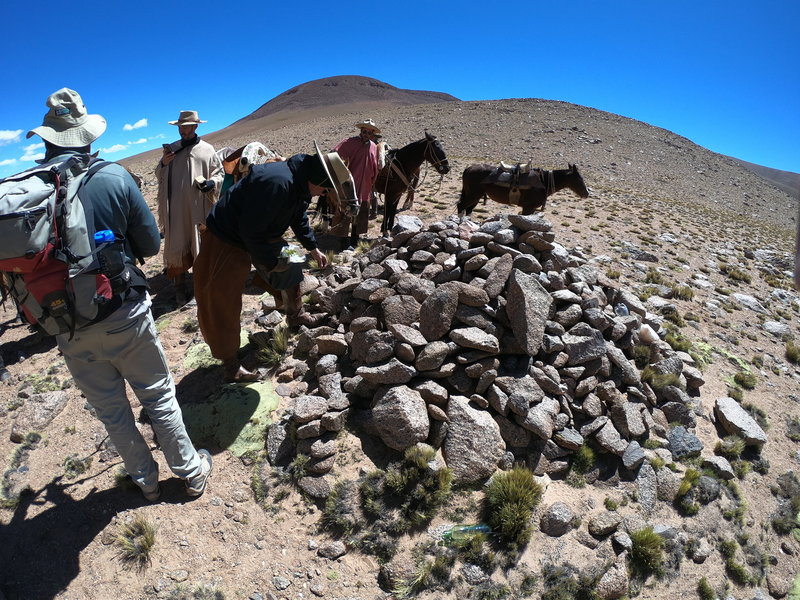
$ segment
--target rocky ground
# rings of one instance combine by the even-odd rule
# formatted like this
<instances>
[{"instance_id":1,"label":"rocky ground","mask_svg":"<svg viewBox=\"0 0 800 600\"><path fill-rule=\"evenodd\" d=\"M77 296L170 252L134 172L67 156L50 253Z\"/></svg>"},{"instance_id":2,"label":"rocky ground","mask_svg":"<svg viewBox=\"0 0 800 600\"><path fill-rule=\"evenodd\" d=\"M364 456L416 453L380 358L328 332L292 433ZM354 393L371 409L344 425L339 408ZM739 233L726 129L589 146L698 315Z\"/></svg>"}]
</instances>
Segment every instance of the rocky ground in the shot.
<instances>
[{"instance_id":1,"label":"rocky ground","mask_svg":"<svg viewBox=\"0 0 800 600\"><path fill-rule=\"evenodd\" d=\"M550 198L544 215L552 224L555 242L592 262L615 287L643 297L646 286L660 286L644 304L648 312L659 313L667 301L684 317L680 332L705 359L693 431L709 459L720 437L714 414L715 402L737 389L768 437L759 456L734 477L745 503L740 515L726 518L718 500L685 517L672 503L660 501L645 511L636 482L626 475L598 479L584 488L555 471L533 518L538 532L511 567L501 551L494 568L475 569L460 558L450 572L450 586L420 591L419 598L504 597L484 577L523 598L525 575L537 576L530 598L545 592L544 566L555 563L592 573L619 559L619 548L605 535L589 534L589 524L612 511L633 525L647 523L680 542L662 579L652 577L631 591L643 598L697 597L697 583L704 575L720 598L785 597L800 566L800 542L775 531L773 520L785 500L773 490L799 465L800 369L786 358L787 340L798 339L800 304L788 278L797 203L732 162L664 130L588 108L536 100L504 100L405 107L370 116L383 127L388 143L398 146L422 137L424 128L440 137L453 169L443 180L428 171L410 214L429 225L452 215L460 188L459 174L471 162L529 160L543 168L562 168L577 162L592 194L584 201L564 191ZM119 488L115 475L120 463L72 382L53 344L38 338L16 322L7 302L3 314L2 354L13 377L0 388L0 456L5 458L3 496L12 500L21 489L30 488L17 505L0 511L0 592L8 598L188 598L193 597L370 599L392 597L379 583L380 562L375 556L335 543L337 539L321 528L321 503L303 494L290 476L277 476L256 455L213 447L215 470L207 493L190 502L162 463L163 501L151 506L137 493ZM176 377L179 398L186 412L223 388L219 369L196 369L185 361L201 344L194 306L177 308L157 258L147 263L162 341ZM338 115L267 131L255 129L227 140L223 131L209 137L217 147L259 140L285 155L310 150L312 138L328 148L350 133L358 115ZM479 522L483 491L461 487L429 526L402 538L400 554L383 575L414 574L410 549L440 538L441 530L450 524ZM335 439L337 453L331 476L344 481L399 459L383 442L351 421ZM125 568L113 541L120 525L142 516L157 528L151 560L143 569ZM252 333L265 330L260 294L248 289L241 324ZM276 418L295 410L299 381L278 381L274 379L279 395ZM145 198L154 203L153 155L125 161L145 177ZM719 541L734 539L740 544L734 559L753 578L750 586L719 550ZM474 221L494 218L506 208L490 202L475 209ZM732 379L742 371L756 375L754 389L740 389ZM552 522L566 513L574 528L553 536ZM685 287L693 293L669 298L668 290ZM678 476L691 466L676 461ZM378 238L378 220L368 236Z\"/></svg>"}]
</instances>

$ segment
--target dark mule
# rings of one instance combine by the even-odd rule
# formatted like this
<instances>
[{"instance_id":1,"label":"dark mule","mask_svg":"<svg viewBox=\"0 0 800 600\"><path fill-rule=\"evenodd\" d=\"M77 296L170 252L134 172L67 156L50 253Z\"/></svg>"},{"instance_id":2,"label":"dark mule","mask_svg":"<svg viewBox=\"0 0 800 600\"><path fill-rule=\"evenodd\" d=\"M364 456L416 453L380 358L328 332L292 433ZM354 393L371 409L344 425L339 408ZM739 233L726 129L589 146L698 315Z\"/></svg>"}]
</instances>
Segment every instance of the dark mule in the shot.
<instances>
[{"instance_id":1,"label":"dark mule","mask_svg":"<svg viewBox=\"0 0 800 600\"><path fill-rule=\"evenodd\" d=\"M512 196L510 187L490 182L496 174L498 167L486 164L475 164L466 168L462 176L462 192L457 206L458 216L469 216L481 198L489 197L498 203L521 206L523 215L532 214L536 209L544 210L548 196L567 187L581 198L587 198L589 193L585 183L576 165L570 164L568 169L558 169L550 171L537 168L530 173L538 172L538 177L528 177L525 187L520 187L516 198Z\"/></svg>"},{"instance_id":2,"label":"dark mule","mask_svg":"<svg viewBox=\"0 0 800 600\"><path fill-rule=\"evenodd\" d=\"M379 173L374 185L374 191L384 195L384 219L380 230L384 235L393 227L400 196L414 187L418 181L420 168L424 161L429 162L439 174L444 175L448 173L450 169L445 153L439 141L432 135L426 131L423 139L416 141L396 150L391 150L387 159L387 164Z\"/></svg>"}]
</instances>

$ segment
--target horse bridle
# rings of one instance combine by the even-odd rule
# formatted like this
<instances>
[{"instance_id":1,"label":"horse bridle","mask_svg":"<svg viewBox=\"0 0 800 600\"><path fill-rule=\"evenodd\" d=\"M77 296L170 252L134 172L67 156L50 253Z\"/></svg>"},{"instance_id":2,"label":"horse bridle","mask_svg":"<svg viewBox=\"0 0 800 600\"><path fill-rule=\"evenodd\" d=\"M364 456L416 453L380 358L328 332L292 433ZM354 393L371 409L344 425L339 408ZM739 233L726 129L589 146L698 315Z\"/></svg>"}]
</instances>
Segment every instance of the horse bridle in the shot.
<instances>
[{"instance_id":1,"label":"horse bridle","mask_svg":"<svg viewBox=\"0 0 800 600\"><path fill-rule=\"evenodd\" d=\"M430 150L433 146L435 148L437 143L435 139L428 139L427 142L425 151L423 155L426 159L436 170L441 176L445 175L440 171L440 166L448 162L446 158L442 159L439 159L436 153ZM444 154L443 149L441 154ZM430 157L428 156L430 153Z\"/></svg>"}]
</instances>

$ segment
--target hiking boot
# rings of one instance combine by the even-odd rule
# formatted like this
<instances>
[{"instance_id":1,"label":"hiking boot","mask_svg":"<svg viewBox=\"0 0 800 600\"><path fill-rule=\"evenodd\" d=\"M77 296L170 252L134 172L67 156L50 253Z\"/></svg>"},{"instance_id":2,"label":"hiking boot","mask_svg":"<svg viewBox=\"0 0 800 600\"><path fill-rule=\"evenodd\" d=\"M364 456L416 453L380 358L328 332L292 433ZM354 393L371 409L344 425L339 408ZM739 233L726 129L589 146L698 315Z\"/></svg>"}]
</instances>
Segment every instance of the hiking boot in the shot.
<instances>
[{"instance_id":1,"label":"hiking boot","mask_svg":"<svg viewBox=\"0 0 800 600\"><path fill-rule=\"evenodd\" d=\"M161 495L161 490L158 481L153 488L141 488L144 496L146 500L150 502L154 502L158 501Z\"/></svg>"},{"instance_id":2,"label":"hiking boot","mask_svg":"<svg viewBox=\"0 0 800 600\"><path fill-rule=\"evenodd\" d=\"M201 461L201 472L197 475L191 478L186 481L186 490L188 495L192 497L197 497L203 494L206 488L207 482L212 470L212 458L210 452L204 448L197 451Z\"/></svg>"}]
</instances>

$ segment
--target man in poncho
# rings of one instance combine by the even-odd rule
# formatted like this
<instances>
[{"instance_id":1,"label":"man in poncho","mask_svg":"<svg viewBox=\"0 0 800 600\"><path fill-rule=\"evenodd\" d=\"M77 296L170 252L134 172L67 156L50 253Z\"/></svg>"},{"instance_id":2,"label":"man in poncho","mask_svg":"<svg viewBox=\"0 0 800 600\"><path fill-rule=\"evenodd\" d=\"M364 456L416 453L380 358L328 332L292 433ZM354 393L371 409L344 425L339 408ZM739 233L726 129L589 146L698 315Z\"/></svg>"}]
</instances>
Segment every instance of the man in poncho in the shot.
<instances>
[{"instance_id":1,"label":"man in poncho","mask_svg":"<svg viewBox=\"0 0 800 600\"><path fill-rule=\"evenodd\" d=\"M197 226L205 222L205 217L217 199L224 176L221 162L212 145L202 140L196 133L198 125L207 121L200 120L197 111L181 111L178 120L168 122L178 127L180 140L164 146L163 155L155 170L158 183L158 215L159 225L164 236L164 248L163 253L167 276L174 283L176 302L180 305L185 304L191 291L187 283L186 274L192 266L199 251L200 239Z\"/></svg>"},{"instance_id":2,"label":"man in poncho","mask_svg":"<svg viewBox=\"0 0 800 600\"><path fill-rule=\"evenodd\" d=\"M372 140L373 135L380 134L380 130L370 118L354 124L359 131L359 135L345 139L333 149L345 162L353 176L355 183L359 201L359 211L349 239L350 247L355 247L359 236L367 233L373 186L379 170L378 163L378 150L376 145ZM347 236L347 228L352 222L340 213L333 219L331 235Z\"/></svg>"}]
</instances>

